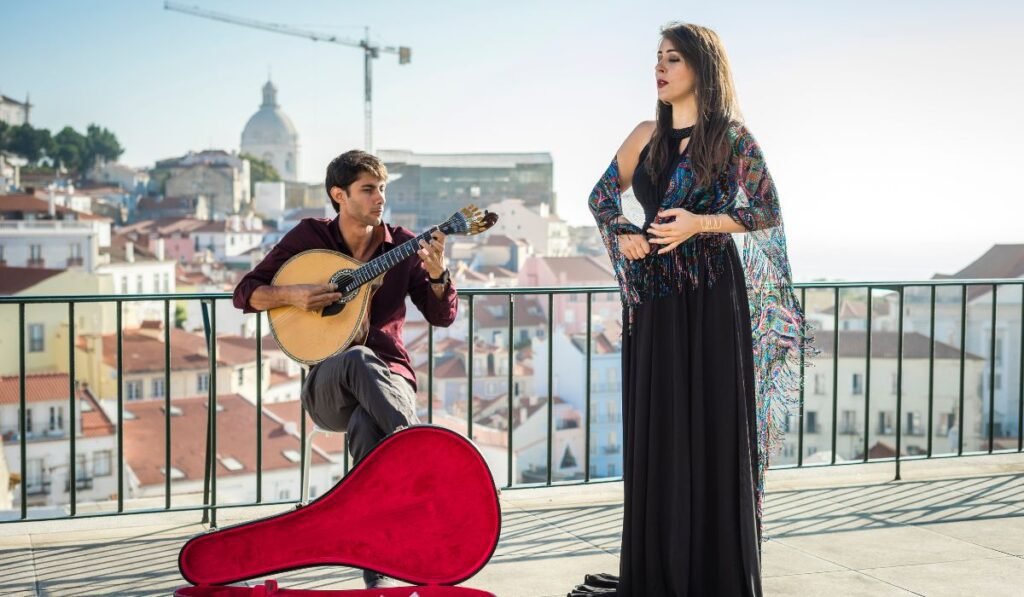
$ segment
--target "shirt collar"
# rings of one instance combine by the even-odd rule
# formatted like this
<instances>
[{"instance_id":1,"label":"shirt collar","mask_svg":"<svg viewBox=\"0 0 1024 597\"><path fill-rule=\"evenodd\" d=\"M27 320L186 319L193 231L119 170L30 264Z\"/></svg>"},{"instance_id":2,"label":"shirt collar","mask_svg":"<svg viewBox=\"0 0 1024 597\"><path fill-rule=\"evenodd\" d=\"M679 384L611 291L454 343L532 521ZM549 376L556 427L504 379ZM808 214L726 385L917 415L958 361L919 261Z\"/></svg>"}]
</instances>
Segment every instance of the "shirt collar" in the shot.
<instances>
[{"instance_id":1,"label":"shirt collar","mask_svg":"<svg viewBox=\"0 0 1024 597\"><path fill-rule=\"evenodd\" d=\"M344 247L346 251L350 251L340 231L340 213L331 222L331 233L339 246ZM383 236L382 246L385 245L391 247L395 245L392 233L392 227L386 222L382 224L384 233Z\"/></svg>"}]
</instances>

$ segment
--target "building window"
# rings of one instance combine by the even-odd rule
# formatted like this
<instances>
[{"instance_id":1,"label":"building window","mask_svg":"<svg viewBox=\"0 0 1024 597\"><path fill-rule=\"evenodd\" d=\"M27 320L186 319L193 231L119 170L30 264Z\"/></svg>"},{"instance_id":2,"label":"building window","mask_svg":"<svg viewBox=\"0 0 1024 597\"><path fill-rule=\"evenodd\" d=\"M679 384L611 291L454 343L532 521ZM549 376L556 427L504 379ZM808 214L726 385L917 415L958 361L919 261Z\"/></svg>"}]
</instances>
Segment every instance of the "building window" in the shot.
<instances>
[{"instance_id":1,"label":"building window","mask_svg":"<svg viewBox=\"0 0 1024 597\"><path fill-rule=\"evenodd\" d=\"M38 261L42 259L42 246L39 244L30 244L30 260L34 261Z\"/></svg>"},{"instance_id":2,"label":"building window","mask_svg":"<svg viewBox=\"0 0 1024 597\"><path fill-rule=\"evenodd\" d=\"M136 400L140 400L142 397L142 380L126 381L126 392L127 400L131 401Z\"/></svg>"},{"instance_id":3,"label":"building window","mask_svg":"<svg viewBox=\"0 0 1024 597\"><path fill-rule=\"evenodd\" d=\"M843 410L841 414L840 431L841 433L849 435L857 433L857 412L854 410Z\"/></svg>"},{"instance_id":4,"label":"building window","mask_svg":"<svg viewBox=\"0 0 1024 597\"><path fill-rule=\"evenodd\" d=\"M163 282L162 287L162 291L165 293L169 293L169 273L163 273L162 278Z\"/></svg>"},{"instance_id":5,"label":"building window","mask_svg":"<svg viewBox=\"0 0 1024 597\"><path fill-rule=\"evenodd\" d=\"M36 493L43 490L43 484L44 470L43 459L39 458L27 459L27 463L25 483L29 493Z\"/></svg>"},{"instance_id":6,"label":"building window","mask_svg":"<svg viewBox=\"0 0 1024 597\"><path fill-rule=\"evenodd\" d=\"M814 374L814 394L819 395L825 395L825 378L824 374Z\"/></svg>"},{"instance_id":7,"label":"building window","mask_svg":"<svg viewBox=\"0 0 1024 597\"><path fill-rule=\"evenodd\" d=\"M948 436L956 424L955 413L949 412L951 413L939 413L938 424L936 431L937 435L942 436Z\"/></svg>"},{"instance_id":8,"label":"building window","mask_svg":"<svg viewBox=\"0 0 1024 597\"><path fill-rule=\"evenodd\" d=\"M143 275L139 273L136 277L136 293L141 295L144 291Z\"/></svg>"},{"instance_id":9,"label":"building window","mask_svg":"<svg viewBox=\"0 0 1024 597\"><path fill-rule=\"evenodd\" d=\"M121 294L129 294L129 285L128 276L121 276Z\"/></svg>"},{"instance_id":10,"label":"building window","mask_svg":"<svg viewBox=\"0 0 1024 597\"><path fill-rule=\"evenodd\" d=\"M31 407L25 410L25 425L26 435L33 433L32 419L33 420ZM19 416L21 414L19 408Z\"/></svg>"},{"instance_id":11,"label":"building window","mask_svg":"<svg viewBox=\"0 0 1024 597\"><path fill-rule=\"evenodd\" d=\"M29 324L28 328L29 334L29 352L33 353L44 352L44 328L43 324Z\"/></svg>"},{"instance_id":12,"label":"building window","mask_svg":"<svg viewBox=\"0 0 1024 597\"><path fill-rule=\"evenodd\" d=\"M859 373L854 373L852 377L852 395L863 395L864 392L863 375Z\"/></svg>"},{"instance_id":13,"label":"building window","mask_svg":"<svg viewBox=\"0 0 1024 597\"><path fill-rule=\"evenodd\" d=\"M239 385L243 385L245 383L244 378L244 368L239 368L237 372L238 376L238 383Z\"/></svg>"},{"instance_id":14,"label":"building window","mask_svg":"<svg viewBox=\"0 0 1024 597\"><path fill-rule=\"evenodd\" d=\"M111 476L112 472L112 453L109 449L102 451L93 452L93 475L97 477Z\"/></svg>"},{"instance_id":15,"label":"building window","mask_svg":"<svg viewBox=\"0 0 1024 597\"><path fill-rule=\"evenodd\" d=\"M806 419L806 427L805 432L809 434L815 434L819 433L818 413L815 411L808 411L805 413Z\"/></svg>"},{"instance_id":16,"label":"building window","mask_svg":"<svg viewBox=\"0 0 1024 597\"><path fill-rule=\"evenodd\" d=\"M154 378L152 381L152 397L157 398L164 397L165 387L165 380L162 378Z\"/></svg>"},{"instance_id":17,"label":"building window","mask_svg":"<svg viewBox=\"0 0 1024 597\"><path fill-rule=\"evenodd\" d=\"M881 434L890 435L893 433L893 427L894 417L892 411L882 411L878 413L878 426L877 433Z\"/></svg>"},{"instance_id":18,"label":"building window","mask_svg":"<svg viewBox=\"0 0 1024 597\"><path fill-rule=\"evenodd\" d=\"M63 430L64 423L63 410L62 406L55 407L51 406L49 409L49 431L58 431Z\"/></svg>"},{"instance_id":19,"label":"building window","mask_svg":"<svg viewBox=\"0 0 1024 597\"><path fill-rule=\"evenodd\" d=\"M153 292L156 293L160 292L160 273L153 273Z\"/></svg>"},{"instance_id":20,"label":"building window","mask_svg":"<svg viewBox=\"0 0 1024 597\"><path fill-rule=\"evenodd\" d=\"M906 433L910 435L923 435L924 431L920 412L908 412L906 415L906 419L907 428Z\"/></svg>"},{"instance_id":21,"label":"building window","mask_svg":"<svg viewBox=\"0 0 1024 597\"><path fill-rule=\"evenodd\" d=\"M90 479L89 473L87 469L87 460L85 454L78 454L76 457L76 470L74 475L77 481L82 481Z\"/></svg>"},{"instance_id":22,"label":"building window","mask_svg":"<svg viewBox=\"0 0 1024 597\"><path fill-rule=\"evenodd\" d=\"M72 259L81 259L81 243L71 243L69 246L69 257Z\"/></svg>"},{"instance_id":23,"label":"building window","mask_svg":"<svg viewBox=\"0 0 1024 597\"><path fill-rule=\"evenodd\" d=\"M897 373L893 372L891 376L891 393L895 395L898 390L898 379Z\"/></svg>"},{"instance_id":24,"label":"building window","mask_svg":"<svg viewBox=\"0 0 1024 597\"><path fill-rule=\"evenodd\" d=\"M209 390L209 373L199 373L197 376L197 392L205 392Z\"/></svg>"}]
</instances>

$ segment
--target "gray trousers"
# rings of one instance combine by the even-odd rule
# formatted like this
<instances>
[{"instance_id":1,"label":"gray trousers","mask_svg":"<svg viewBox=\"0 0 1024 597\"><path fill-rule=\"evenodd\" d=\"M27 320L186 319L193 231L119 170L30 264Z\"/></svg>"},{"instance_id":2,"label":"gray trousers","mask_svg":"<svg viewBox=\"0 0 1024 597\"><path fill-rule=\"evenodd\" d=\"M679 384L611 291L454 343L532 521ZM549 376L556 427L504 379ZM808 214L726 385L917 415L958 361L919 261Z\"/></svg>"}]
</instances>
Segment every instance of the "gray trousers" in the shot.
<instances>
[{"instance_id":1,"label":"gray trousers","mask_svg":"<svg viewBox=\"0 0 1024 597\"><path fill-rule=\"evenodd\" d=\"M391 372L387 364L372 351L364 346L354 346L345 351L327 359L312 368L302 389L301 398L314 423L324 429L337 432L346 432L350 451L354 462L358 462L384 438L399 428L419 423L416 413L416 396L412 386L405 378Z\"/></svg>"}]
</instances>

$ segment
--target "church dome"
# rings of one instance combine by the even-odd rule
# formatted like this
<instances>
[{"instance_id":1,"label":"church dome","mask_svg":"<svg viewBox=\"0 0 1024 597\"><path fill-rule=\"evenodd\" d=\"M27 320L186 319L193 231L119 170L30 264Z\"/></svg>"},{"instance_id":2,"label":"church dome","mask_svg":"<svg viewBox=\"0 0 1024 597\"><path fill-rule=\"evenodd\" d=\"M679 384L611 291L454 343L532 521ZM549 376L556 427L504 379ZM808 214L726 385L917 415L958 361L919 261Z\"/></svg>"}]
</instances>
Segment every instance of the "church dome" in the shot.
<instances>
[{"instance_id":1,"label":"church dome","mask_svg":"<svg viewBox=\"0 0 1024 597\"><path fill-rule=\"evenodd\" d=\"M242 145L289 145L295 143L297 139L297 132L290 119L280 108L276 100L277 88L269 81L263 86L263 102L259 110L247 121L242 134Z\"/></svg>"}]
</instances>

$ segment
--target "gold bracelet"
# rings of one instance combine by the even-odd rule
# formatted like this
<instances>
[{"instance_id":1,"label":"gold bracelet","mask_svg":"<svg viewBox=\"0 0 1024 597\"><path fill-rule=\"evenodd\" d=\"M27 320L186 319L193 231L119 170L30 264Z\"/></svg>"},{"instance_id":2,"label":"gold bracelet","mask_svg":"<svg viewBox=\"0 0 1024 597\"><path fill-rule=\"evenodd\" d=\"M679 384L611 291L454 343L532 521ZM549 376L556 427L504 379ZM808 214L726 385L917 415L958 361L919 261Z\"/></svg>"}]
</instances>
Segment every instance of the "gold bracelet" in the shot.
<instances>
[{"instance_id":1,"label":"gold bracelet","mask_svg":"<svg viewBox=\"0 0 1024 597\"><path fill-rule=\"evenodd\" d=\"M700 219L701 225L701 230L704 232L708 232L721 230L723 225L721 221L713 215L702 215Z\"/></svg>"}]
</instances>

